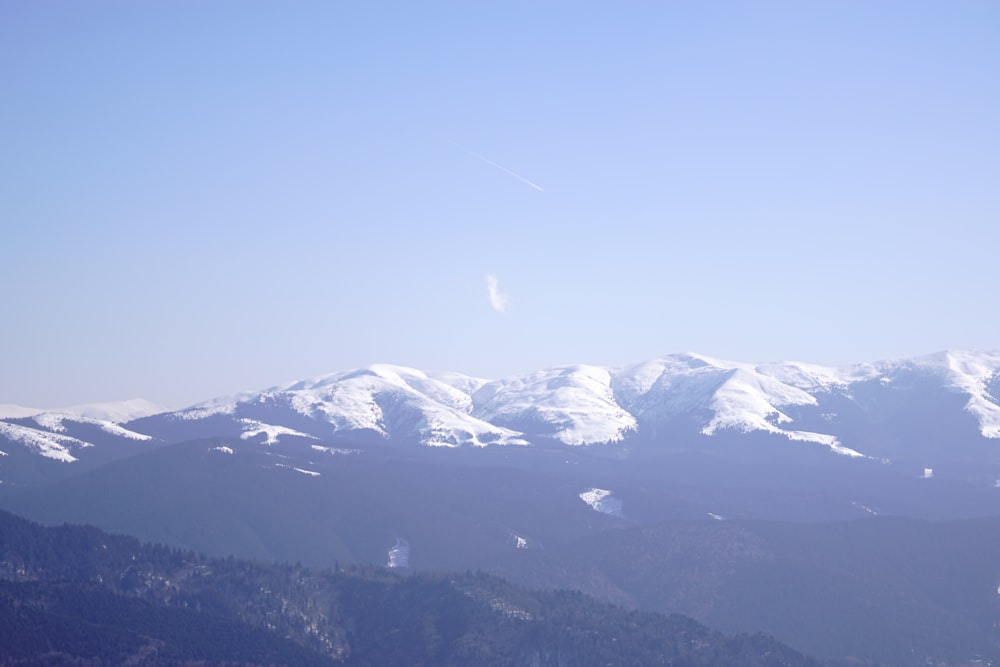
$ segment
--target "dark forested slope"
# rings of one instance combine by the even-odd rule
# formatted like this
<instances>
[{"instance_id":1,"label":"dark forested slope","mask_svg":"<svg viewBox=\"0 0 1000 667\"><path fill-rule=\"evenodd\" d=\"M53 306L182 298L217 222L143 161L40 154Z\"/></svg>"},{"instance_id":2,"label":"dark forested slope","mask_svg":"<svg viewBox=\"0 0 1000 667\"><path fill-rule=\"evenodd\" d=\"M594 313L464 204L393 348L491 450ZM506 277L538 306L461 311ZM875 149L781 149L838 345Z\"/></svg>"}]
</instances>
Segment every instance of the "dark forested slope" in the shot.
<instances>
[{"instance_id":1,"label":"dark forested slope","mask_svg":"<svg viewBox=\"0 0 1000 667\"><path fill-rule=\"evenodd\" d=\"M815 663L764 635L722 636L687 618L622 610L577 593L527 591L485 574L402 574L377 568L353 568L319 572L301 567L229 559L210 559L81 526L45 528L0 511L0 665L74 664L83 665L281 664L414 665L553 665L662 664L685 665L807 665Z\"/></svg>"}]
</instances>

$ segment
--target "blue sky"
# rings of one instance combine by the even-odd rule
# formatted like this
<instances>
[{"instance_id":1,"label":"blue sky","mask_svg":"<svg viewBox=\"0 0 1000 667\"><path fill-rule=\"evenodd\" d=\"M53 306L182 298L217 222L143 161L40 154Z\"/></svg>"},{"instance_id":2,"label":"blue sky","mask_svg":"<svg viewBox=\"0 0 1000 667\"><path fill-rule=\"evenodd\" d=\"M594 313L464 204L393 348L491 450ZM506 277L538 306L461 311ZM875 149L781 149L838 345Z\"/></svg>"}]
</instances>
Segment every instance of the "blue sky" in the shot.
<instances>
[{"instance_id":1,"label":"blue sky","mask_svg":"<svg viewBox=\"0 0 1000 667\"><path fill-rule=\"evenodd\" d=\"M686 350L742 361L800 360L835 365L924 354L946 348L996 349L1000 330L997 264L1000 231L1000 5L994 2L322 2L184 1L60 2L13 0L0 4L0 190L2 305L0 403L52 407L141 396L173 408L223 394L380 362L496 377L563 363L615 364ZM508 299L505 313L491 307L487 276Z\"/></svg>"}]
</instances>

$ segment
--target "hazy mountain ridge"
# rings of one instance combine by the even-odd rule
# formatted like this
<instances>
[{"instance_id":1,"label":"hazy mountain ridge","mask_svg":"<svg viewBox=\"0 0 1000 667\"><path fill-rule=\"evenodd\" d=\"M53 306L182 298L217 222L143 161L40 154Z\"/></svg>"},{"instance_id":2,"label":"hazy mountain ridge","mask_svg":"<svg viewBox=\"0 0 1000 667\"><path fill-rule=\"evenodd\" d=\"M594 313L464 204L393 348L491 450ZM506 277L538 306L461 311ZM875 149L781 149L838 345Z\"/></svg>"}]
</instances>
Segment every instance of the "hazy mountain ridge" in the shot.
<instances>
[{"instance_id":1,"label":"hazy mountain ridge","mask_svg":"<svg viewBox=\"0 0 1000 667\"><path fill-rule=\"evenodd\" d=\"M168 411L163 407L144 399L136 398L118 401L84 404L55 409L44 409L8 404L0 404L0 419L21 418L44 414L66 415L73 417L80 417L117 422L122 422Z\"/></svg>"}]
</instances>

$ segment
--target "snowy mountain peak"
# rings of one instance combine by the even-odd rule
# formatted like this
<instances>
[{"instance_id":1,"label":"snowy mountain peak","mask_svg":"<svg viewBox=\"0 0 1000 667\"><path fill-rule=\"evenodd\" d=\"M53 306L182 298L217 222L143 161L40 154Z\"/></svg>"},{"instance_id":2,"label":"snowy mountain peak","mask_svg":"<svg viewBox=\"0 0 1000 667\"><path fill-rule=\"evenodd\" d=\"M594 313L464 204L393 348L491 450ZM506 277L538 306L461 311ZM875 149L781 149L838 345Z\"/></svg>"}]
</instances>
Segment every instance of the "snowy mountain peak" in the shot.
<instances>
[{"instance_id":1,"label":"snowy mountain peak","mask_svg":"<svg viewBox=\"0 0 1000 667\"><path fill-rule=\"evenodd\" d=\"M20 410L5 418L7 438L33 439L36 449L66 458L75 444L56 437L98 432L134 439L166 438L163 433L183 433L188 438L217 436L220 428L250 441L273 446L293 439L325 447L331 438L377 437L396 444L414 443L437 447L544 444L581 445L640 443L644 447L694 446L706 437L730 443L747 433L769 434L797 443L819 445L841 455L883 458L898 436L858 438L867 429L900 428L905 423L928 418L928 427L944 420L974 437L1000 438L1000 353L948 351L911 359L832 367L799 362L746 363L723 360L694 353L668 355L639 363L612 367L581 364L553 367L514 377L488 380L451 372L427 372L405 366L378 364L207 401L178 412L147 416L133 428L120 427L118 418L157 412L157 407L141 401L76 407L75 413ZM928 417L925 406L938 403L942 412ZM957 411L947 394L965 397Z\"/></svg>"},{"instance_id":2,"label":"snowy mountain peak","mask_svg":"<svg viewBox=\"0 0 1000 667\"><path fill-rule=\"evenodd\" d=\"M612 378L610 369L596 366L576 365L547 369L524 376L495 381L483 385L473 396L473 414L482 419L524 432L530 437L550 439L569 445L578 445L619 442L638 425L634 417L616 402L611 385Z\"/></svg>"},{"instance_id":3,"label":"snowy mountain peak","mask_svg":"<svg viewBox=\"0 0 1000 667\"><path fill-rule=\"evenodd\" d=\"M985 352L977 353L961 351L952 351L917 360L918 363L925 360L931 365L935 362L947 369L946 376L954 388L968 395L969 400L965 408L979 420L982 434L989 438L1000 438L1000 352Z\"/></svg>"},{"instance_id":4,"label":"snowy mountain peak","mask_svg":"<svg viewBox=\"0 0 1000 667\"><path fill-rule=\"evenodd\" d=\"M403 366L379 364L288 386L298 412L321 417L341 430L365 428L389 437L414 428L423 444L445 444L497 442L553 441L568 445L616 443L643 432L644 424L663 424L684 414L695 420L701 434L765 432L799 442L815 443L847 456L861 456L824 425L819 430L797 427L795 415L805 408L819 410L819 404L832 396L851 397L851 386L878 378L889 383L903 368L922 367L939 369L949 386L970 396L968 411L979 420L984 437L1000 437L1000 408L995 381L1000 354L952 352L905 362L886 362L838 368L799 362L750 363L729 361L689 352L616 368L579 364L544 369L524 375L488 381L454 373L431 374Z\"/></svg>"},{"instance_id":5,"label":"snowy mountain peak","mask_svg":"<svg viewBox=\"0 0 1000 667\"><path fill-rule=\"evenodd\" d=\"M78 405L51 411L72 416L110 422L120 423L165 412L168 410L146 399L136 398L126 400L110 402Z\"/></svg>"},{"instance_id":6,"label":"snowy mountain peak","mask_svg":"<svg viewBox=\"0 0 1000 667\"><path fill-rule=\"evenodd\" d=\"M0 405L0 419L23 418L45 413L62 415L67 418L87 418L120 423L155 414L166 412L168 410L145 399L138 398L111 402L85 404L55 409L47 409L31 408L14 405Z\"/></svg>"}]
</instances>

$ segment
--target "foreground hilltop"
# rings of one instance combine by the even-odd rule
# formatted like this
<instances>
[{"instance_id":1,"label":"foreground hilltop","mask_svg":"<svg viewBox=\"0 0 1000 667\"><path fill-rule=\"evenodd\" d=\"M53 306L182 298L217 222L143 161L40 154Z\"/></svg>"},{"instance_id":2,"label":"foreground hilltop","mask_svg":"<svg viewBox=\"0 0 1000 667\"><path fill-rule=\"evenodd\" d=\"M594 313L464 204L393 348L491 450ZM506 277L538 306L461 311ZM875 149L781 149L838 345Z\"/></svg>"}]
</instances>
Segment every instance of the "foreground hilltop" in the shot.
<instances>
[{"instance_id":1,"label":"foreground hilltop","mask_svg":"<svg viewBox=\"0 0 1000 667\"><path fill-rule=\"evenodd\" d=\"M353 568L319 571L293 566L207 558L81 527L43 528L0 511L0 644L4 649L0 665L54 664L251 665L546 665L666 664L804 667L818 664L765 635L727 637L684 617L626 611L573 592L531 592L485 574L403 575L376 568Z\"/></svg>"}]
</instances>

